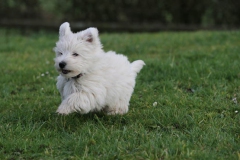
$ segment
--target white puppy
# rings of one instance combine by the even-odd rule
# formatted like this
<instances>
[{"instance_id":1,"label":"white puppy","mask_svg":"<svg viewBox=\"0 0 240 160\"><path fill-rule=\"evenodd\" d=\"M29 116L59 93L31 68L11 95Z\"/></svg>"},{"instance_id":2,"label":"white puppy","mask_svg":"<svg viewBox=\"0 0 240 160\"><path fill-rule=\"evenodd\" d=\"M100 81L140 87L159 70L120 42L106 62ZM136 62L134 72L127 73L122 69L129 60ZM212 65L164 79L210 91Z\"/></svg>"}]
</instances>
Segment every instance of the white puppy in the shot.
<instances>
[{"instance_id":1,"label":"white puppy","mask_svg":"<svg viewBox=\"0 0 240 160\"><path fill-rule=\"evenodd\" d=\"M135 79L138 72L143 68L144 63L141 59L130 63L126 57L111 51L105 53L102 48L98 35L98 30L95 28L89 28L83 31L73 34L70 29L69 23L65 22L60 26L59 35L59 39L54 50L56 52L55 67L60 74L57 79L57 87L61 95L62 101L57 110L58 114L68 114L74 112L79 112L83 114L94 111L103 111L109 114L123 114L128 112L129 103L135 84Z\"/></svg>"}]
</instances>

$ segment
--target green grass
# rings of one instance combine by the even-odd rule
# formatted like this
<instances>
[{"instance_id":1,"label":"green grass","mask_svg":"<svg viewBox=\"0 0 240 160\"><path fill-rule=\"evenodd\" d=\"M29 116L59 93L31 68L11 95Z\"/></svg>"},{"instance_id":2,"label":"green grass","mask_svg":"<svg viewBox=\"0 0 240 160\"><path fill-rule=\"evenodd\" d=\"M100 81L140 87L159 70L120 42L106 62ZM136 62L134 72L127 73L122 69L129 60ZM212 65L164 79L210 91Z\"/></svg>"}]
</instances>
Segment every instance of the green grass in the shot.
<instances>
[{"instance_id":1,"label":"green grass","mask_svg":"<svg viewBox=\"0 0 240 160\"><path fill-rule=\"evenodd\" d=\"M60 102L60 96L55 86L57 73L53 66L54 54L52 50L58 38L57 33L48 33L42 32L23 35L13 30L0 30L0 68L0 159L145 159L240 159L240 113L234 113L240 110L239 102L234 104L233 97L240 101L240 31L210 31L188 32L171 32L135 34L101 34L101 39L106 51L113 50L128 56L130 61L141 59L145 61L146 65L138 76L136 86L130 102L130 109L127 115L119 116L108 116L101 113L82 115L76 113L66 116L58 116L55 112ZM157 102L157 106L153 106L153 102Z\"/></svg>"}]
</instances>

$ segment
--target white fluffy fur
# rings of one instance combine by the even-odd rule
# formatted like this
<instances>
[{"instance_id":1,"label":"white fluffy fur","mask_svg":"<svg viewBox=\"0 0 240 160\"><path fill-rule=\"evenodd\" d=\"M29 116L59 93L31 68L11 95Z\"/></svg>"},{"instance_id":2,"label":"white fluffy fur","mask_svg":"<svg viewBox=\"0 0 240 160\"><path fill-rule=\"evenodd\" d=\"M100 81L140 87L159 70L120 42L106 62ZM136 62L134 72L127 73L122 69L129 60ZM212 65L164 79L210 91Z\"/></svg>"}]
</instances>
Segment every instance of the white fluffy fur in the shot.
<instances>
[{"instance_id":1,"label":"white fluffy fur","mask_svg":"<svg viewBox=\"0 0 240 160\"><path fill-rule=\"evenodd\" d=\"M94 111L104 111L108 114L123 114L128 112L129 103L135 84L135 79L138 73L142 68L144 64L143 60L138 60L131 63L128 60L124 55L116 54L115 52L111 51L105 53L102 48L98 35L98 30L95 28L89 28L83 31L73 34L70 29L69 23L65 22L60 26L59 35L59 39L54 50L56 52L55 67L59 72L60 74L57 79L57 87L61 95L62 102L56 111L61 114L68 114L74 112L79 112L83 114ZM61 69L58 64L65 61L66 66ZM73 78L80 74L83 76L77 78ZM64 74L62 70L70 71Z\"/></svg>"}]
</instances>

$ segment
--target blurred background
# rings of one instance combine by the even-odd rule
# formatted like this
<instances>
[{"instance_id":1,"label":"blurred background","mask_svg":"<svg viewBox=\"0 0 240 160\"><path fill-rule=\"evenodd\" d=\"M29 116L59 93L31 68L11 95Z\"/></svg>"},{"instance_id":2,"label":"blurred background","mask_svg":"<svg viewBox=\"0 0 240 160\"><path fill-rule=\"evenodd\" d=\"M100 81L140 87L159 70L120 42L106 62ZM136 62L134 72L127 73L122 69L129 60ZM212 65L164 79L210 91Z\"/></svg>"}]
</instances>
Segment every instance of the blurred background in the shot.
<instances>
[{"instance_id":1,"label":"blurred background","mask_svg":"<svg viewBox=\"0 0 240 160\"><path fill-rule=\"evenodd\" d=\"M26 29L42 29L53 30L57 29L61 23L67 21L71 23L71 27L73 30L77 30L92 26L97 27L103 31L114 31L145 32L167 30L172 30L176 31L183 30L214 29L238 29L240 25L240 0L203 0L199 1L189 0L113 0L103 0L99 1L95 0L0 0L0 23L1 27L8 27Z\"/></svg>"}]
</instances>

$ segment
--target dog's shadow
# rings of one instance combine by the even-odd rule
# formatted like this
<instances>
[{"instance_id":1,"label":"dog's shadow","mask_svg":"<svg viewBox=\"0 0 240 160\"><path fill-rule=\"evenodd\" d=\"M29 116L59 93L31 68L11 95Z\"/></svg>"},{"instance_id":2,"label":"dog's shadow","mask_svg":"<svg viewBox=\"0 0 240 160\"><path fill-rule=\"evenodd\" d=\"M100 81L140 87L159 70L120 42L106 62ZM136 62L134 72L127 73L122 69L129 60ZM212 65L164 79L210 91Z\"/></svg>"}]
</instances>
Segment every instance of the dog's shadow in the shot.
<instances>
[{"instance_id":1,"label":"dog's shadow","mask_svg":"<svg viewBox=\"0 0 240 160\"><path fill-rule=\"evenodd\" d=\"M59 130L63 131L61 130L75 131L82 128L82 127L86 127L86 125L93 126L100 128L101 128L106 131L108 130L106 129L113 126L118 127L126 126L128 123L126 119L125 115L106 115L105 113L101 112L97 112L95 113L81 114L77 113L73 113L69 115L60 115L56 113L52 113L50 117L55 121L53 121L55 124L55 129ZM57 125L57 129L56 127Z\"/></svg>"}]
</instances>

